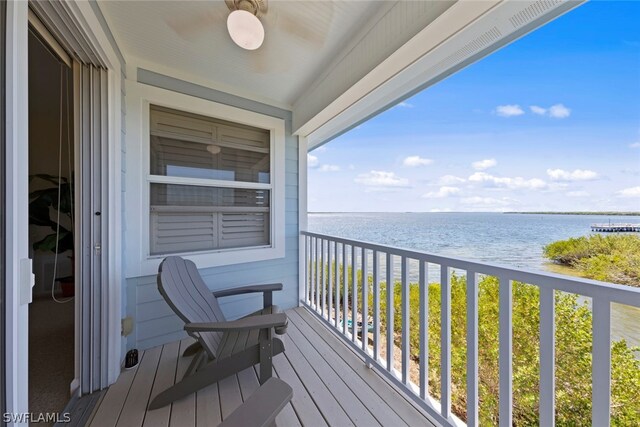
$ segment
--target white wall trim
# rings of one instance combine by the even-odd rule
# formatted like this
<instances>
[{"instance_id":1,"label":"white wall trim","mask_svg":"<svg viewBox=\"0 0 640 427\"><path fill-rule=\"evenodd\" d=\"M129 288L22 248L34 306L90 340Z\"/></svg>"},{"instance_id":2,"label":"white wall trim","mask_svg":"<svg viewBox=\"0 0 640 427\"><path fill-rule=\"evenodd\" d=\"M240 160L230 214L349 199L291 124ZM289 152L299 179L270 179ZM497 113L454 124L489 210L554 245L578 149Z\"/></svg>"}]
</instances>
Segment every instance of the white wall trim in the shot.
<instances>
[{"instance_id":1,"label":"white wall trim","mask_svg":"<svg viewBox=\"0 0 640 427\"><path fill-rule=\"evenodd\" d=\"M6 285L6 323L2 321L6 330L6 410L10 413L23 413L28 411L28 358L24 356L28 354L28 304L21 304L20 293L22 282L25 278L20 275L20 260L29 258L28 241L28 145L24 142L28 140L28 64L26 55L28 43L28 3L20 1L8 1L6 5L6 101L6 142ZM8 426L27 425L25 423L8 422Z\"/></svg>"},{"instance_id":2,"label":"white wall trim","mask_svg":"<svg viewBox=\"0 0 640 427\"><path fill-rule=\"evenodd\" d=\"M282 119L139 83L128 79L126 83L127 101L127 152L129 167L126 176L127 181L126 206L128 230L126 245L126 255L132 262L127 263L126 274L127 278L155 275L164 255L150 255L149 236L149 153L150 146L149 109L151 104L175 109L186 112L253 126L269 130L271 135L272 193L272 244L268 247L224 249L195 253L179 254L195 262L199 268L204 268L281 258L285 256L285 121ZM198 180L189 179L185 181L197 183Z\"/></svg>"},{"instance_id":3,"label":"white wall trim","mask_svg":"<svg viewBox=\"0 0 640 427\"><path fill-rule=\"evenodd\" d=\"M308 205L307 200L308 188L307 177L308 173L307 164L307 138L303 136L298 136L298 216L299 232L308 230ZM305 238L299 233L299 243L298 247L299 257L299 276L298 304L301 305L301 299L304 294L305 285L304 280L306 280L305 271L307 261L305 254Z\"/></svg>"}]
</instances>

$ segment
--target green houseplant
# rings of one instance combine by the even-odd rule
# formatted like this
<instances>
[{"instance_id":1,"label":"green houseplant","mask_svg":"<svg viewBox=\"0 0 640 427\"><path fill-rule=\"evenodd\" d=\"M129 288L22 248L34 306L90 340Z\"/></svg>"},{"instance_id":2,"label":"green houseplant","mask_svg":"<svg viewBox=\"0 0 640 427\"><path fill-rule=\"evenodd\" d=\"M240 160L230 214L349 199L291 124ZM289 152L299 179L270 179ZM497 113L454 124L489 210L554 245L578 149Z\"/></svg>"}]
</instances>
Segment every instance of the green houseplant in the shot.
<instances>
[{"instance_id":1,"label":"green houseplant","mask_svg":"<svg viewBox=\"0 0 640 427\"><path fill-rule=\"evenodd\" d=\"M31 245L34 250L56 253L56 248L58 254L71 250L71 259L73 264L74 239L73 234L73 178L58 177L46 174L36 174L30 176L30 181L39 180L52 184L52 186L30 192L29 197L29 221L31 225L51 228L51 233ZM61 281L63 296L68 297L74 295L74 279L71 277Z\"/></svg>"}]
</instances>

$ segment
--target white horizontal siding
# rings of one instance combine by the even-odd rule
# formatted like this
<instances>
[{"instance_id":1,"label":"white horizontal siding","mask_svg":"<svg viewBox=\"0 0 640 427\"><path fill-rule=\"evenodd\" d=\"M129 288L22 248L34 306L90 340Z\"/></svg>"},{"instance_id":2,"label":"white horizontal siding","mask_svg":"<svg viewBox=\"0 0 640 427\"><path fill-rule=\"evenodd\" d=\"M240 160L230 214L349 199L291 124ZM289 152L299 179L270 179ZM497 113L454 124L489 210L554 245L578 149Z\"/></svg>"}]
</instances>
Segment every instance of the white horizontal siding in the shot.
<instances>
[{"instance_id":1,"label":"white horizontal siding","mask_svg":"<svg viewBox=\"0 0 640 427\"><path fill-rule=\"evenodd\" d=\"M218 102L285 119L286 123L285 182L285 257L279 259L204 269L200 272L205 282L213 290L258 283L283 283L283 291L274 293L274 303L284 308L291 308L298 304L298 235L299 231L298 218L298 151L297 138L291 135L291 113L286 111L256 103L226 94L222 97L216 92L198 90L198 86L165 76L152 75L152 81L145 80L149 75L138 71L138 81L144 83L188 94L198 93L198 96ZM127 339L127 348L144 349L176 340L185 336L182 322L171 310L158 292L155 275L135 278L127 279L127 314L134 318L134 331ZM261 295L252 295L225 298L220 300L222 309L228 318L236 318L260 308L262 303Z\"/></svg>"}]
</instances>

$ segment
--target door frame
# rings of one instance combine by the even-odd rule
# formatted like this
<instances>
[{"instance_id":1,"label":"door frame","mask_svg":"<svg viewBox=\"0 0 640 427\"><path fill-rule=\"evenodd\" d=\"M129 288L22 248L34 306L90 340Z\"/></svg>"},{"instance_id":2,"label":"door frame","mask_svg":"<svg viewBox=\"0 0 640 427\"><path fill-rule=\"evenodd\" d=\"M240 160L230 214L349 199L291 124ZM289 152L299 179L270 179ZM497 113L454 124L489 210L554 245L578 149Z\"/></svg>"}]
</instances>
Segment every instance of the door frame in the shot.
<instances>
[{"instance_id":1,"label":"door frame","mask_svg":"<svg viewBox=\"0 0 640 427\"><path fill-rule=\"evenodd\" d=\"M5 370L6 412L19 414L28 412L28 348L28 301L30 297L32 277L28 267L28 255L28 92L28 66L26 53L28 46L28 17L29 3L21 0L8 0L6 4L6 114L6 266L6 280L7 286ZM102 341L107 368L107 385L115 382L120 372L121 346L121 302L122 288L121 221L122 202L121 173L122 124L121 120L123 60L99 10L92 2L62 2L66 13L73 18L77 31L68 37L80 37L91 46L92 52L105 64L107 71L107 115L108 119L106 161L107 168L103 172L102 178L107 184L105 224L111 231L103 245L108 250L105 255L104 278L107 294L107 301L103 319L107 336L91 337ZM21 425L25 423L11 421L8 425Z\"/></svg>"}]
</instances>

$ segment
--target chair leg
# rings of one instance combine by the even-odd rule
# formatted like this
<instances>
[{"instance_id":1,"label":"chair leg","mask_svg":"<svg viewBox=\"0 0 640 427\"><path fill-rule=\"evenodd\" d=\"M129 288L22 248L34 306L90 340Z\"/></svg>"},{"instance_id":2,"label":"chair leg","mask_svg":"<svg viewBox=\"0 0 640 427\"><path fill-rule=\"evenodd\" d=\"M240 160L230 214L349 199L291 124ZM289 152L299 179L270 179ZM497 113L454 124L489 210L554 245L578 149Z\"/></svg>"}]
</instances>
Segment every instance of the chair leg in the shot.
<instances>
[{"instance_id":1,"label":"chair leg","mask_svg":"<svg viewBox=\"0 0 640 427\"><path fill-rule=\"evenodd\" d=\"M273 355L272 342L272 329L268 329L266 336L260 340L260 352L259 356L260 362L260 385L264 384L268 379L272 377L272 359Z\"/></svg>"}]
</instances>

